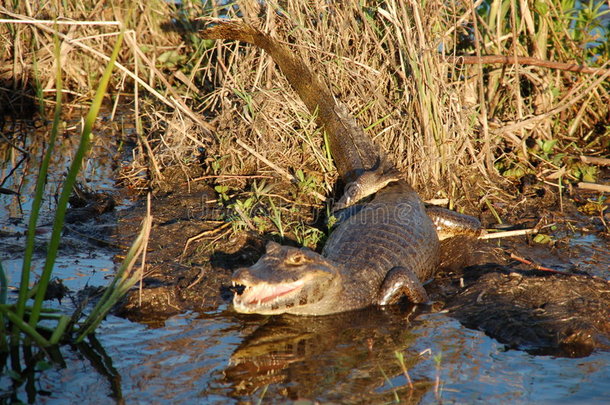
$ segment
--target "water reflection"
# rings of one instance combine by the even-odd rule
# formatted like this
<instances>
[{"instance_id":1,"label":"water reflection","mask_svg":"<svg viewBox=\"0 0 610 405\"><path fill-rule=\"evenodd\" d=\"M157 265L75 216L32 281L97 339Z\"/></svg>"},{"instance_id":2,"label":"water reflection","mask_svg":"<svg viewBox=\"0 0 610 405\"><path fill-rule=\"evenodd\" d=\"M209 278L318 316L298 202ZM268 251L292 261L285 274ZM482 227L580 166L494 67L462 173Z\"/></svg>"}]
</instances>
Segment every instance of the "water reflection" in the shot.
<instances>
[{"instance_id":1,"label":"water reflection","mask_svg":"<svg viewBox=\"0 0 610 405\"><path fill-rule=\"evenodd\" d=\"M433 382L425 378L414 378L411 388L396 356L397 351L404 355L404 360L407 370L416 365L423 357L411 347L416 339L412 331L417 315L415 306L404 308L375 308L321 317L301 317L288 315L272 317L246 337L231 356L229 365L224 371L224 377L231 387L230 395L239 398L247 398L256 393L273 397L280 396L291 400L324 398L324 400L347 402L361 402L363 393L367 395L367 401L391 401L398 398L409 403L416 403L433 386Z\"/></svg>"},{"instance_id":2,"label":"water reflection","mask_svg":"<svg viewBox=\"0 0 610 405\"><path fill-rule=\"evenodd\" d=\"M60 398L65 398L61 391L57 392L55 384L45 384L44 379L40 378L40 372L49 369L65 370L71 363L75 354L81 359L83 365L93 370L82 377L77 384L76 389L83 390L82 381L93 378L101 381L105 381L109 389L103 396L114 400L119 404L123 403L121 383L121 376L113 366L113 362L95 336L89 336L86 341L71 346L71 350L65 350L61 347L54 346L41 349L35 346L24 345L11 347L9 352L0 352L0 403L23 403L27 397L27 403L40 403L43 399L45 403L55 395L59 394ZM3 374L10 369L10 373Z\"/></svg>"},{"instance_id":3,"label":"water reflection","mask_svg":"<svg viewBox=\"0 0 610 405\"><path fill-rule=\"evenodd\" d=\"M42 372L38 371L28 385L37 390L36 401L47 404L152 403L158 404L229 403L285 403L295 399L341 403L439 403L555 403L559 402L607 403L607 377L610 373L610 352L595 352L587 358L576 359L533 356L522 351L511 350L480 332L469 329L442 313L412 312L407 309L391 308L385 310L373 309L319 318L241 316L225 310L202 315L185 314L171 318L160 328L151 328L111 316L102 325L97 336L103 349L93 347L93 354L83 352L83 348L61 347L64 364ZM395 355L396 351L404 354L404 362L414 386L412 391ZM0 377L0 402L10 384L10 377ZM27 401L26 387L12 397Z\"/></svg>"}]
</instances>

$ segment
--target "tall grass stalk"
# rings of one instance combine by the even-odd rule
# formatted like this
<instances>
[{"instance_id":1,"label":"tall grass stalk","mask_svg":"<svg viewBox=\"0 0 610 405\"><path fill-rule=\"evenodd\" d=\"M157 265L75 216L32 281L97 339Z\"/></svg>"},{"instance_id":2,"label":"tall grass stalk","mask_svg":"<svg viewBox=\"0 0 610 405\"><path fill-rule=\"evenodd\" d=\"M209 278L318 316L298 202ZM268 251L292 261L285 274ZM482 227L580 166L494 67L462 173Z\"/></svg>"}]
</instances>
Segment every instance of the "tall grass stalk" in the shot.
<instances>
[{"instance_id":1,"label":"tall grass stalk","mask_svg":"<svg viewBox=\"0 0 610 405\"><path fill-rule=\"evenodd\" d=\"M25 310L25 305L28 298L30 276L32 259L35 245L36 228L45 188L49 164L53 153L58 132L60 122L62 103L62 91L63 87L62 83L61 60L59 39L54 35L54 55L57 61L57 67L55 77L56 94L54 115L52 127L46 152L41 165L37 180L34 197L30 214L24 254L22 268L18 299L16 307L16 315L19 319L23 319ZM12 339L12 344L17 344L18 339L17 332L17 324L14 324Z\"/></svg>"},{"instance_id":2,"label":"tall grass stalk","mask_svg":"<svg viewBox=\"0 0 610 405\"><path fill-rule=\"evenodd\" d=\"M57 35L54 36L54 54L57 68L55 77L56 91L56 104L49 142L38 176L29 222L22 268L18 299L14 307L5 305L6 294L1 293L5 290L6 282L4 272L0 270L0 314L12 323L11 346L18 346L21 332L28 336L27 345L32 340L40 346L45 347L59 343L65 336L67 329L71 324L71 318L64 315L51 317L58 321L49 340L42 336L37 329L39 320L48 316L41 315L44 310L42 305L56 259L69 198L71 194L84 158L90 147L93 127L105 95L115 62L120 51L125 31L124 25L119 34L109 61L102 76L83 126L79 144L65 180L57 205L51 236L48 246L45 264L39 280L34 289L29 289L32 260L35 242L35 232L43 196L49 164L54 148L59 128L62 104L62 78L59 40ZM122 281L117 289L113 289L113 294L104 301L105 307L101 308L102 313L94 311L85 322L85 326L78 337L82 339L87 333L91 333L108 311L110 306L117 302L130 286ZM26 316L26 301L34 294L34 302ZM142 235L147 233L143 231L135 246L140 250ZM3 337L0 345L5 346Z\"/></svg>"},{"instance_id":3,"label":"tall grass stalk","mask_svg":"<svg viewBox=\"0 0 610 405\"><path fill-rule=\"evenodd\" d=\"M32 327L36 325L46 290L53 268L56 258L64 222L65 214L70 196L72 192L79 171L86 153L88 152L92 136L92 129L100 109L114 66L117 57L123 40L125 27L123 27L118 37L109 62L101 78L89 111L85 119L78 148L76 152L65 180L60 197L58 202L46 259L44 268L39 283L39 289L36 295L29 323Z\"/></svg>"}]
</instances>

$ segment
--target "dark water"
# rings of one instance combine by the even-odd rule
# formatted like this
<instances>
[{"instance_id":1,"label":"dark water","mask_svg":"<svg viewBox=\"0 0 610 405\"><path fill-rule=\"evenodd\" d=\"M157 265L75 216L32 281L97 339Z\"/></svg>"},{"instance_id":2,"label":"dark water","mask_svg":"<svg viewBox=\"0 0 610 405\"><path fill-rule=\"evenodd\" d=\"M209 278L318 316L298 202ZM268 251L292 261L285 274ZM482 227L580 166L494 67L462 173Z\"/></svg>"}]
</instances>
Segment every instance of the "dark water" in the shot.
<instances>
[{"instance_id":1,"label":"dark water","mask_svg":"<svg viewBox=\"0 0 610 405\"><path fill-rule=\"evenodd\" d=\"M478 331L466 328L445 314L432 312L427 308L405 308L373 309L317 318L283 316L279 317L239 316L225 306L214 312L202 314L188 313L168 319L161 327L149 327L109 315L95 335L99 345L93 355L89 348L65 346L61 348L64 363L36 373L33 386L20 385L12 398L27 402L29 389L34 402L48 404L176 403L193 404L316 402L355 403L572 403L595 404L610 403L610 352L598 351L587 357L574 359L531 355L522 351L508 350L501 344ZM17 285L21 264L21 252L33 184L23 166L3 187L14 188L26 176L21 196L0 195L0 255L12 287ZM66 233L55 272L74 293L87 285L105 285L114 268L111 251ZM607 242L594 235L583 234L572 237L569 262L578 268L607 278L610 261ZM38 238L42 247L49 235L54 193L59 186L59 176L51 176ZM87 176L97 189L111 188L112 173L105 164L91 161ZM0 403L10 403L12 380L5 374L0 376ZM1 173L4 179L19 160L5 155ZM42 248L36 256L35 271L41 268L44 252ZM54 306L72 312L70 299ZM55 164L60 167L66 163L60 159Z\"/></svg>"},{"instance_id":2,"label":"dark water","mask_svg":"<svg viewBox=\"0 0 610 405\"><path fill-rule=\"evenodd\" d=\"M19 193L18 195L0 193L0 259L9 279L9 291L16 289L20 280L21 261L38 172L46 146L49 129L39 121L17 121L3 125L3 134L10 139L12 143L29 152L29 159L23 159L24 155L4 141L0 141L0 177L1 187ZM105 279L114 273L113 251L103 248L80 235L76 226L68 225L64 231L60 248L53 276L62 279L69 288L76 291L89 284L98 285L106 284ZM51 234L56 202L61 191L63 180L71 162L71 158L78 144L78 135L75 130L80 127L78 119L66 121L66 133L58 138L56 148L49 168L45 190L36 232L36 250L33 261L34 280L38 277L43 267L46 255L45 248ZM116 151L115 141L109 143L108 139L94 138L91 154L94 158L84 161L79 181L83 185L90 186L99 192L110 192L114 191L113 156ZM90 223L87 229L88 235L107 233L102 229L113 225L108 223Z\"/></svg>"}]
</instances>

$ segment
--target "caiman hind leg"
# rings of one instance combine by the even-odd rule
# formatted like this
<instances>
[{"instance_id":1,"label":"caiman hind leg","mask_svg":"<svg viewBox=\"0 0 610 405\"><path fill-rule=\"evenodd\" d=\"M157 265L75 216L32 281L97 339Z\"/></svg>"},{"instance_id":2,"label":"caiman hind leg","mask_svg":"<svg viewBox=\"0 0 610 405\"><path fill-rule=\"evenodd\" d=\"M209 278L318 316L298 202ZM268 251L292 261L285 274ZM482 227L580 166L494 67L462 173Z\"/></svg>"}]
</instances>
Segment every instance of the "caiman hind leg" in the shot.
<instances>
[{"instance_id":1,"label":"caiman hind leg","mask_svg":"<svg viewBox=\"0 0 610 405\"><path fill-rule=\"evenodd\" d=\"M398 266L391 269L387 274L380 288L379 295L377 302L378 305L388 305L397 303L404 294L412 303L424 303L429 301L428 296L422 284L415 273L410 269L402 266Z\"/></svg>"},{"instance_id":2,"label":"caiman hind leg","mask_svg":"<svg viewBox=\"0 0 610 405\"><path fill-rule=\"evenodd\" d=\"M463 214L444 208L436 206L426 206L426 212L432 221L437 232L437 235L440 241L457 236L477 237L481 235L482 231L482 227L480 222L477 218Z\"/></svg>"}]
</instances>

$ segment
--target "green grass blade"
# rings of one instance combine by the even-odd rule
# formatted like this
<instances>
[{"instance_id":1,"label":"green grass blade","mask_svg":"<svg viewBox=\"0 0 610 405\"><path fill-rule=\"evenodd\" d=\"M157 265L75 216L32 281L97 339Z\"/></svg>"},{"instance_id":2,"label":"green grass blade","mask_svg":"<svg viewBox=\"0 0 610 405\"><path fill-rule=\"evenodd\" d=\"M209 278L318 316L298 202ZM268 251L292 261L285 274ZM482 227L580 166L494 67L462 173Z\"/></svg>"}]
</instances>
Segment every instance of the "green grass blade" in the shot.
<instances>
[{"instance_id":1,"label":"green grass blade","mask_svg":"<svg viewBox=\"0 0 610 405\"><path fill-rule=\"evenodd\" d=\"M6 302L8 285L7 278L0 260L0 305L4 305ZM4 352L8 351L8 347L6 337L6 327L4 321L4 317L0 311L0 352Z\"/></svg>"},{"instance_id":2,"label":"green grass blade","mask_svg":"<svg viewBox=\"0 0 610 405\"><path fill-rule=\"evenodd\" d=\"M50 344L53 345L57 344L61 338L64 334L65 331L71 320L71 317L63 315L62 315L59 320L57 325L49 341Z\"/></svg>"},{"instance_id":3,"label":"green grass blade","mask_svg":"<svg viewBox=\"0 0 610 405\"><path fill-rule=\"evenodd\" d=\"M47 257L43 271L39 283L39 288L37 292L29 324L32 326L38 322L39 315L47 286L51 276L56 257L69 198L72 192L76 179L77 175L80 170L84 156L88 152L92 136L92 129L104 98L114 65L119 53L123 39L125 29L124 27L119 35L108 64L101 79L89 111L86 117L83 128L79 145L74 157L66 178L58 203L50 242L49 243Z\"/></svg>"},{"instance_id":4,"label":"green grass blade","mask_svg":"<svg viewBox=\"0 0 610 405\"><path fill-rule=\"evenodd\" d=\"M52 156L58 132L62 103L62 79L60 57L60 46L58 37L56 35L54 39L55 44L54 51L57 62L57 68L55 80L56 86L56 103L53 122L47 149L39 172L36 185L34 198L30 214L24 254L18 298L17 302L16 315L22 319L25 311L25 305L28 298L28 289L30 277L31 265L34 250L36 229L37 222L42 202L49 164ZM17 329L13 328L14 333L13 338L16 340Z\"/></svg>"},{"instance_id":5,"label":"green grass blade","mask_svg":"<svg viewBox=\"0 0 610 405\"><path fill-rule=\"evenodd\" d=\"M133 243L126 255L120 267L112 281L92 311L88 318L95 317L96 312L99 312L100 310L109 299L113 293L118 288L116 284L120 284L125 274L133 263L136 256L143 242L145 234L143 229ZM84 324L88 324L88 319Z\"/></svg>"},{"instance_id":6,"label":"green grass blade","mask_svg":"<svg viewBox=\"0 0 610 405\"><path fill-rule=\"evenodd\" d=\"M6 304L8 288L8 283L6 275L2 265L2 262L0 260L0 305Z\"/></svg>"},{"instance_id":7,"label":"green grass blade","mask_svg":"<svg viewBox=\"0 0 610 405\"><path fill-rule=\"evenodd\" d=\"M46 115L43 91L43 85L41 82L41 76L38 64L38 60L36 52L32 52L32 67L33 73L34 87L39 108L39 113L42 118L46 120ZM34 49L39 49L38 38L35 34L32 37L33 45ZM58 71L60 69L59 59L56 59L58 62ZM54 41L57 40L57 36L55 36ZM55 52L55 57L57 58L57 53ZM60 88L56 90L60 92ZM55 47L55 51L58 49Z\"/></svg>"},{"instance_id":8,"label":"green grass blade","mask_svg":"<svg viewBox=\"0 0 610 405\"><path fill-rule=\"evenodd\" d=\"M46 347L50 345L49 341L37 332L34 327L31 326L27 323L15 313L9 310L3 309L5 308L0 308L0 312L4 314L13 324L15 326L26 334L38 344L42 347Z\"/></svg>"},{"instance_id":9,"label":"green grass blade","mask_svg":"<svg viewBox=\"0 0 610 405\"><path fill-rule=\"evenodd\" d=\"M82 342L87 335L93 332L102 321L110 310L122 297L128 290L136 284L139 279L139 275L131 270L137 258L144 247L144 243L150 232L152 221L152 217L147 217L138 236L132 245L115 276L113 281L78 331L78 336L75 342L78 343Z\"/></svg>"}]
</instances>

